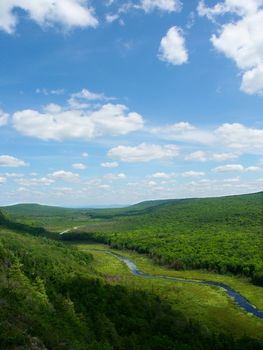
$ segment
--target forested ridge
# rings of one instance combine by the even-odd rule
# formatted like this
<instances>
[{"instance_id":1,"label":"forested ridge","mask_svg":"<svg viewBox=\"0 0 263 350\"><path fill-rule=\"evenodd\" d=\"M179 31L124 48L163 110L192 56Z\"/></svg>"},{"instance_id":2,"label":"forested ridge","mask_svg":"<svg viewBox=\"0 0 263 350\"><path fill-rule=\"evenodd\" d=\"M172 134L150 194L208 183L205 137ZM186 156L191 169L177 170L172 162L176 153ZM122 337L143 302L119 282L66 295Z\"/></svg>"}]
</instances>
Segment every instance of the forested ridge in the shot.
<instances>
[{"instance_id":1,"label":"forested ridge","mask_svg":"<svg viewBox=\"0 0 263 350\"><path fill-rule=\"evenodd\" d=\"M35 237L26 233L15 225L15 230L6 227L6 219L1 215L0 227L0 348L8 350L15 349L69 349L83 350L124 349L154 349L158 350L181 349L241 349L263 349L263 342L249 338L234 339L230 336L221 333L219 328L217 335L201 325L186 318L182 313L172 309L169 303L162 301L154 294L117 285L109 285L94 271L92 255L80 252L75 249L42 237Z\"/></svg>"},{"instance_id":2,"label":"forested ridge","mask_svg":"<svg viewBox=\"0 0 263 350\"><path fill-rule=\"evenodd\" d=\"M217 198L197 199L189 199L177 201L149 208L147 213L143 212L139 215L117 216L113 214L112 218L89 221L85 228L81 228L78 232L65 234L62 239L83 239L92 238L110 244L112 247L134 249L141 253L147 253L158 263L164 264L176 269L203 268L221 273L231 273L250 277L255 284L263 285L263 192L255 194Z\"/></svg>"}]
</instances>

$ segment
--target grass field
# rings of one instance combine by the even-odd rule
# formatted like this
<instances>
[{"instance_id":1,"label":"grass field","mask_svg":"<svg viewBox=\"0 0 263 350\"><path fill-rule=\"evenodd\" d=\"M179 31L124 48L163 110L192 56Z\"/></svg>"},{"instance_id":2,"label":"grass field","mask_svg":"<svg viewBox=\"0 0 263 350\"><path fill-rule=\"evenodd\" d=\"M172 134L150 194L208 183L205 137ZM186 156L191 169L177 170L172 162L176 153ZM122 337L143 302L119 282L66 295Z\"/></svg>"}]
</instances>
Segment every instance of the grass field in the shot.
<instances>
[{"instance_id":1,"label":"grass field","mask_svg":"<svg viewBox=\"0 0 263 350\"><path fill-rule=\"evenodd\" d=\"M175 309L181 311L189 318L196 320L215 332L221 329L230 334L238 336L247 335L255 337L261 337L263 333L263 321L243 311L237 306L233 302L220 288L171 281L152 279L144 279L143 277L133 276L126 266L115 257L105 252L95 250L108 250L109 246L98 244L83 244L75 244L81 251L85 251L92 254L94 258L93 266L98 273L110 283L115 284L122 284L137 289L145 289L155 293L165 300L172 304ZM150 259L135 252L112 250L133 260L141 271L156 275L164 275L184 278L221 281L231 286L245 296L261 310L263 307L263 289L260 287L252 286L247 280L234 277L224 276L197 271L177 272L155 265Z\"/></svg>"}]
</instances>

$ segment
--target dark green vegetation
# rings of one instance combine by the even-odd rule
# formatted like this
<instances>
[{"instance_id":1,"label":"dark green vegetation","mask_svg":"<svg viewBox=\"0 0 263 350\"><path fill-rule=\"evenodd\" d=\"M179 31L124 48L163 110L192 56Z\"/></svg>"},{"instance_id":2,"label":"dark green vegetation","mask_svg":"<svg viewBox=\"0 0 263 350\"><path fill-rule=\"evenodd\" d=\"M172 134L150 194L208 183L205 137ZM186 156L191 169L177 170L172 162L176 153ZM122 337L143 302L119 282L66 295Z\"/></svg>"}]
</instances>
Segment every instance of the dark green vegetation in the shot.
<instances>
[{"instance_id":1,"label":"dark green vegetation","mask_svg":"<svg viewBox=\"0 0 263 350\"><path fill-rule=\"evenodd\" d=\"M262 341L249 338L235 339L219 330L216 333L185 317L180 311L176 311L169 303L162 300L152 292L132 288L131 286L111 285L97 272L94 266L92 255L80 251L44 237L34 237L25 233L25 226L19 227L14 224L14 228L10 229L11 222L1 215L0 230L0 349L17 349L54 349L99 349L161 349L241 349L263 349Z\"/></svg>"},{"instance_id":2,"label":"dark green vegetation","mask_svg":"<svg viewBox=\"0 0 263 350\"><path fill-rule=\"evenodd\" d=\"M92 238L109 244L113 247L134 249L141 253L147 253L158 263L180 270L203 268L224 274L229 273L251 277L253 283L263 285L263 192L257 194L206 199L191 199L176 201L170 201L144 208L140 214L126 211L126 215L112 211L107 218L102 219L100 211L96 218L94 213L93 220L89 220L88 224L77 232L64 235L62 239L83 239Z\"/></svg>"}]
</instances>

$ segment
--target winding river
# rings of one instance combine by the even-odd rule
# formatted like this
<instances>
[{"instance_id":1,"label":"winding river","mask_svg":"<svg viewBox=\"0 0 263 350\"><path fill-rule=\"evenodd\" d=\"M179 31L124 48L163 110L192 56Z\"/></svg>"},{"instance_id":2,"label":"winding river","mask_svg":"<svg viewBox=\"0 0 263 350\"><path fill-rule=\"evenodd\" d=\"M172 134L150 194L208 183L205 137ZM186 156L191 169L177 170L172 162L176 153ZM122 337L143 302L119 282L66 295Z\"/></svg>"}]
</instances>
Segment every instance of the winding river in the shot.
<instances>
[{"instance_id":1,"label":"winding river","mask_svg":"<svg viewBox=\"0 0 263 350\"><path fill-rule=\"evenodd\" d=\"M159 276L145 273L139 270L135 264L135 263L126 257L114 252L107 250L94 249L94 250L104 252L110 254L114 256L126 264L126 265L132 273L132 274L146 278L162 279L169 280L173 280L179 282L187 283L191 283L203 285L215 286L223 289L233 300L238 306L247 312L263 320L263 311L259 310L254 306L245 298L240 294L227 285L219 282L207 281L202 281L187 279L182 279L174 277L164 276Z\"/></svg>"}]
</instances>

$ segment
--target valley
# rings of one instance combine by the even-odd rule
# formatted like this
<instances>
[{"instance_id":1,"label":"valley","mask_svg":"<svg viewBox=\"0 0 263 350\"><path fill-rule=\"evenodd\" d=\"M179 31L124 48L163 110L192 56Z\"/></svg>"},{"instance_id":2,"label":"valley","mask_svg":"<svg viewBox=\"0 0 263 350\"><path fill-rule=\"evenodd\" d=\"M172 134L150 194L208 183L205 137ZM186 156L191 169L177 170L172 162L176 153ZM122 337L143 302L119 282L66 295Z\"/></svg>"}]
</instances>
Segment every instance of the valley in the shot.
<instances>
[{"instance_id":1,"label":"valley","mask_svg":"<svg viewBox=\"0 0 263 350\"><path fill-rule=\"evenodd\" d=\"M260 278L262 271L262 252L259 248L262 243L261 207L262 193L250 195L199 200L151 202L121 209L70 209L25 205L1 208L3 214L0 219L1 275L2 286L0 292L2 315L1 324L5 333L0 340L6 349L12 349L15 344L31 344L35 337L49 349L68 349L69 344L77 349L175 349L178 344L186 349L210 349L212 343L216 342L215 349L221 349L223 344L230 349L238 349L242 341L242 349L262 349L263 345L263 291ZM90 317L102 321L97 332L90 323ZM56 322L57 315L68 330L67 336ZM199 340L193 343L187 335L193 332ZM160 308L163 319L154 326L152 322L160 317ZM119 290L125 301L113 296ZM148 335L153 342L144 343L143 337ZM90 344L85 336L85 332L92 334ZM54 330L54 338L49 336L49 326ZM131 324L135 317L139 323L135 328ZM80 331L77 342L75 331L78 327ZM12 307L12 300L19 304L17 308ZM180 323L181 332L174 332ZM191 262L196 258L200 259L198 264ZM233 271L233 260L238 268ZM204 255L210 264L204 264ZM16 327L10 325L12 317ZM124 325L132 330L123 330ZM30 304L31 312L26 311ZM44 311L45 317L40 316ZM151 317L146 316L150 311Z\"/></svg>"}]
</instances>

